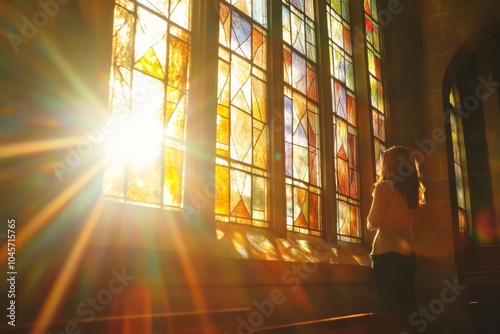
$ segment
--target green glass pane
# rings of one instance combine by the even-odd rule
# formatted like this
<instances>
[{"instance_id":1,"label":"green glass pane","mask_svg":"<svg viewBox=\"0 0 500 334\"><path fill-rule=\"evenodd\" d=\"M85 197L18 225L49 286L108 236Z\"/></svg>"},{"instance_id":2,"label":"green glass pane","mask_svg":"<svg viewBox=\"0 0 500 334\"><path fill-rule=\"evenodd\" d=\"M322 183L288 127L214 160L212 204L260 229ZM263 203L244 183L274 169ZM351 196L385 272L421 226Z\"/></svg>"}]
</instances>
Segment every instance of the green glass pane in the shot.
<instances>
[{"instance_id":1,"label":"green glass pane","mask_svg":"<svg viewBox=\"0 0 500 334\"><path fill-rule=\"evenodd\" d=\"M348 0L342 0L342 18L348 23L350 22L350 18L349 9Z\"/></svg>"},{"instance_id":2,"label":"green glass pane","mask_svg":"<svg viewBox=\"0 0 500 334\"><path fill-rule=\"evenodd\" d=\"M371 15L374 20L378 22L378 10L377 1L379 0L371 0Z\"/></svg>"},{"instance_id":3,"label":"green glass pane","mask_svg":"<svg viewBox=\"0 0 500 334\"><path fill-rule=\"evenodd\" d=\"M371 101L371 105L376 108L378 108L379 103L378 88L378 82L374 77L370 75L370 85Z\"/></svg>"},{"instance_id":4,"label":"green glass pane","mask_svg":"<svg viewBox=\"0 0 500 334\"><path fill-rule=\"evenodd\" d=\"M336 13L341 14L342 9L341 8L341 0L330 0L330 2L329 6L334 9Z\"/></svg>"}]
</instances>

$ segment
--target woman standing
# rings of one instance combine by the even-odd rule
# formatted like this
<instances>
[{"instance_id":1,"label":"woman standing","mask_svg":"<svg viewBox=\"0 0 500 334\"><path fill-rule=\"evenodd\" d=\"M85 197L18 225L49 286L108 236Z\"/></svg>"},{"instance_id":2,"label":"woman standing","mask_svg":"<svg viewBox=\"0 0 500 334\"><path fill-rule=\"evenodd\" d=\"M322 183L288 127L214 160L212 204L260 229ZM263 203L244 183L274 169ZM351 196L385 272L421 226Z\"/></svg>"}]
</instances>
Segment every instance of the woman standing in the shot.
<instances>
[{"instance_id":1,"label":"woman standing","mask_svg":"<svg viewBox=\"0 0 500 334\"><path fill-rule=\"evenodd\" d=\"M394 309L409 309L415 307L415 301L413 280L416 263L416 257L413 247L413 241L411 229L413 217L417 209L425 203L424 188L421 182L418 165L409 149L403 146L394 146L385 151L378 181L374 186L372 203L368 218L367 226L369 230L376 230L371 253L373 270L379 296L387 308Z\"/></svg>"}]
</instances>

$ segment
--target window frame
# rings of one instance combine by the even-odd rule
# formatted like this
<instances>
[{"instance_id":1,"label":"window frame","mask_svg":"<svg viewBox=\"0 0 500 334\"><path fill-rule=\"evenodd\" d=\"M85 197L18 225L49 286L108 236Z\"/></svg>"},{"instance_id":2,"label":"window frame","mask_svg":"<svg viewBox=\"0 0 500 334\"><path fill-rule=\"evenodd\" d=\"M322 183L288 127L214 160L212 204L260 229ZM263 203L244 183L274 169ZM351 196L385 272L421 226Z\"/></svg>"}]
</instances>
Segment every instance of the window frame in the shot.
<instances>
[{"instance_id":1,"label":"window frame","mask_svg":"<svg viewBox=\"0 0 500 334\"><path fill-rule=\"evenodd\" d=\"M152 219L155 217L170 224L187 225L196 234L214 238L217 224L215 220L215 154L217 91L218 54L218 32L219 26L218 9L219 1L192 0L191 35L191 69L188 81L190 98L187 103L186 148L184 203L181 210L168 210L156 208L143 208L139 211L150 211ZM329 66L328 38L326 20L326 0L314 1L315 13L317 20L316 26L318 85L321 135L320 140L321 149L322 217L322 229L321 238L334 243L338 242L337 219L336 188L334 154L333 120L330 75ZM361 243L368 244L365 222L371 200L371 186L375 180L373 136L367 62L363 0L349 0L353 49L355 46L355 33L362 33L364 43L361 52L353 52L354 75L359 136L358 141L361 226ZM281 2L269 1L268 20L269 27L268 42L268 60L269 72L268 89L269 133L269 157L284 156L283 101L284 92L283 71L283 50L281 16ZM269 228L263 228L241 225L241 228L251 228L256 231L264 230L280 237L286 237L288 232L286 224L285 171L284 159L269 159ZM383 28L379 27L382 47L383 47ZM385 124L388 124L389 116L387 112ZM387 90L384 95L386 109ZM390 138L386 128L386 140Z\"/></svg>"}]
</instances>

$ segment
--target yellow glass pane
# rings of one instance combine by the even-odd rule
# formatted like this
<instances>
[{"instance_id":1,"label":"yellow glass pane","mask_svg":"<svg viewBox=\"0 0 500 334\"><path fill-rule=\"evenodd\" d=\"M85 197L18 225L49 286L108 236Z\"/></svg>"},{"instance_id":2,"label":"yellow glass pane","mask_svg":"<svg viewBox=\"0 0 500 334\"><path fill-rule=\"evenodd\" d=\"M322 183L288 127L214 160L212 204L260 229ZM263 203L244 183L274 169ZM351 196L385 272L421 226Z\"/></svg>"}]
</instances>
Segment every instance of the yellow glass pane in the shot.
<instances>
[{"instance_id":1,"label":"yellow glass pane","mask_svg":"<svg viewBox=\"0 0 500 334\"><path fill-rule=\"evenodd\" d=\"M247 173L237 170L231 170L230 173L231 190L230 199L230 205L231 215L238 217L251 218L251 213L250 215L251 207L252 190L251 187L251 175Z\"/></svg>"},{"instance_id":2,"label":"yellow glass pane","mask_svg":"<svg viewBox=\"0 0 500 334\"><path fill-rule=\"evenodd\" d=\"M171 87L177 88L182 90L186 90L187 86L188 69L189 53L190 49L189 45L177 38L170 37L169 42L168 70L168 85Z\"/></svg>"},{"instance_id":3,"label":"yellow glass pane","mask_svg":"<svg viewBox=\"0 0 500 334\"><path fill-rule=\"evenodd\" d=\"M258 120L263 122L267 122L267 86L265 82L254 77L252 79L252 93L253 91L252 100L252 109L253 117Z\"/></svg>"},{"instance_id":4,"label":"yellow glass pane","mask_svg":"<svg viewBox=\"0 0 500 334\"><path fill-rule=\"evenodd\" d=\"M163 78L166 70L166 63L167 53L166 49L167 23L153 14L138 7L137 13L138 17L138 21L136 25L136 33L134 38L135 44L135 49L134 60L137 68L151 75L161 78ZM158 77L157 73L162 73L162 75Z\"/></svg>"},{"instance_id":5,"label":"yellow glass pane","mask_svg":"<svg viewBox=\"0 0 500 334\"><path fill-rule=\"evenodd\" d=\"M231 157L236 160L248 163L252 163L252 119L250 115L236 108L231 108Z\"/></svg>"},{"instance_id":6,"label":"yellow glass pane","mask_svg":"<svg viewBox=\"0 0 500 334\"><path fill-rule=\"evenodd\" d=\"M217 115L217 129L216 134L217 142L224 145L227 149L228 151L229 145L229 141L230 137L229 132L229 119L220 115Z\"/></svg>"},{"instance_id":7,"label":"yellow glass pane","mask_svg":"<svg viewBox=\"0 0 500 334\"><path fill-rule=\"evenodd\" d=\"M308 220L309 216L308 203L308 194L307 190L298 187L294 187L294 225L301 227L309 227Z\"/></svg>"},{"instance_id":8,"label":"yellow glass pane","mask_svg":"<svg viewBox=\"0 0 500 334\"><path fill-rule=\"evenodd\" d=\"M170 137L172 137L181 140L185 140L185 133L186 111L186 96L184 95L181 99L177 105L169 104L167 102L167 111L169 112L170 109L176 107L171 114L170 118L166 124L165 130L165 134Z\"/></svg>"},{"instance_id":9,"label":"yellow glass pane","mask_svg":"<svg viewBox=\"0 0 500 334\"><path fill-rule=\"evenodd\" d=\"M252 101L251 94L251 67L250 63L239 57L233 54L231 65L231 83L230 87L231 95L231 103L241 109L250 114L251 112Z\"/></svg>"},{"instance_id":10,"label":"yellow glass pane","mask_svg":"<svg viewBox=\"0 0 500 334\"><path fill-rule=\"evenodd\" d=\"M267 170L268 164L268 141L269 143L268 134L268 129L266 125L260 122L254 121L254 129L253 138L254 136L253 161L256 166Z\"/></svg>"},{"instance_id":11,"label":"yellow glass pane","mask_svg":"<svg viewBox=\"0 0 500 334\"><path fill-rule=\"evenodd\" d=\"M134 18L133 14L120 7L116 5L114 15L113 32L114 32L112 45L113 55L113 63L119 66L125 66L130 68L132 61L132 47L131 33L134 22Z\"/></svg>"},{"instance_id":12,"label":"yellow glass pane","mask_svg":"<svg viewBox=\"0 0 500 334\"><path fill-rule=\"evenodd\" d=\"M216 164L215 167L215 214L229 215L229 168Z\"/></svg>"},{"instance_id":13,"label":"yellow glass pane","mask_svg":"<svg viewBox=\"0 0 500 334\"><path fill-rule=\"evenodd\" d=\"M175 148L165 147L164 152L164 199L163 204L165 205L178 207L182 204L183 184L183 173L184 155L183 151Z\"/></svg>"},{"instance_id":14,"label":"yellow glass pane","mask_svg":"<svg viewBox=\"0 0 500 334\"><path fill-rule=\"evenodd\" d=\"M135 68L160 79L164 79L164 72L161 64L153 48L151 46L146 52L135 64Z\"/></svg>"},{"instance_id":15,"label":"yellow glass pane","mask_svg":"<svg viewBox=\"0 0 500 334\"><path fill-rule=\"evenodd\" d=\"M229 99L230 67L226 62L219 60L218 75L218 104L224 106L229 107L230 101Z\"/></svg>"},{"instance_id":16,"label":"yellow glass pane","mask_svg":"<svg viewBox=\"0 0 500 334\"><path fill-rule=\"evenodd\" d=\"M155 160L148 165L144 166L133 164L135 163L129 163L129 167L127 173L127 199L134 201L155 204L161 204L161 192L160 188L161 180L161 171L159 167L158 161Z\"/></svg>"}]
</instances>

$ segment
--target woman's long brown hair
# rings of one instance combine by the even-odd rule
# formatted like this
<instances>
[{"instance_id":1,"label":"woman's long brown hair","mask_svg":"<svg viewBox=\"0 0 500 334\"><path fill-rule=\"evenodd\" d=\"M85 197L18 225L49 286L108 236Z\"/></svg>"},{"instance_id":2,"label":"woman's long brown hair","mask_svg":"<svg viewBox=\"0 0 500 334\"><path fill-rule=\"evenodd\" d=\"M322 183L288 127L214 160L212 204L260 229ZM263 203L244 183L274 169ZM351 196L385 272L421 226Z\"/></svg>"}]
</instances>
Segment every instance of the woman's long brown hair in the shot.
<instances>
[{"instance_id":1,"label":"woman's long brown hair","mask_svg":"<svg viewBox=\"0 0 500 334\"><path fill-rule=\"evenodd\" d=\"M385 151L383 155L383 161L381 166L380 175L378 182L386 180L391 181L395 189L406 198L408 206L414 209L422 206L425 202L425 188L421 180L421 175L418 163L409 148L405 146L393 146Z\"/></svg>"}]
</instances>

